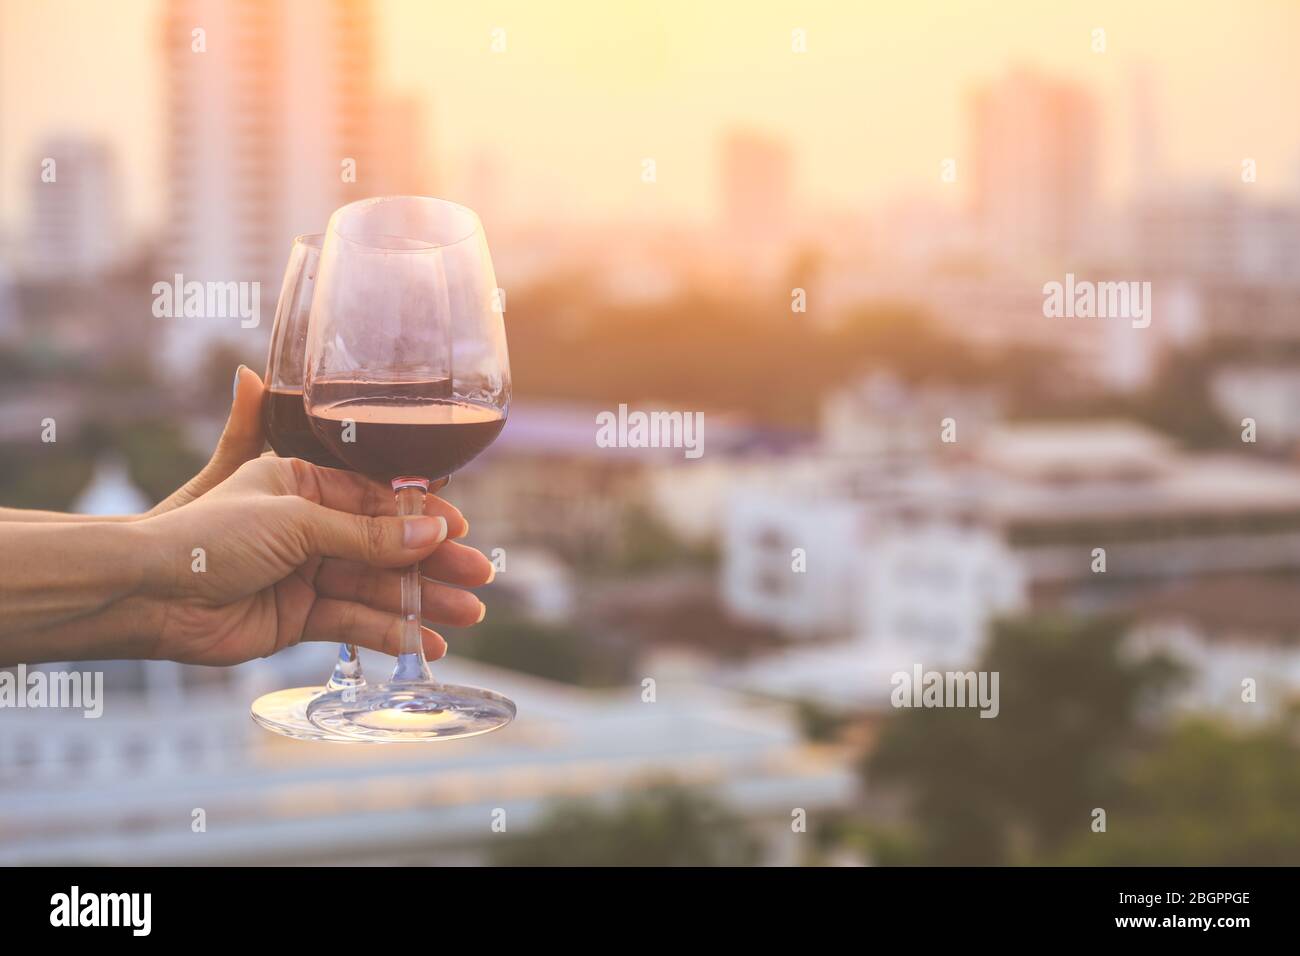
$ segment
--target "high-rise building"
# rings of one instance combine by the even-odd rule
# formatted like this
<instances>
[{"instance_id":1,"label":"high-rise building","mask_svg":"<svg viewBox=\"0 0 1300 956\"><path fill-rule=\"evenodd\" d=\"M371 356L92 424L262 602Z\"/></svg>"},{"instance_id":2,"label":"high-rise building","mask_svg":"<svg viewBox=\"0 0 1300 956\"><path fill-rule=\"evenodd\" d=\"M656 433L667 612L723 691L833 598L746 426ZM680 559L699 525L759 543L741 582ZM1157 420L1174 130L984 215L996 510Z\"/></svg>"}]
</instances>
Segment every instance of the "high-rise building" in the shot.
<instances>
[{"instance_id":1,"label":"high-rise building","mask_svg":"<svg viewBox=\"0 0 1300 956\"><path fill-rule=\"evenodd\" d=\"M1161 133L1161 113L1158 100L1157 78L1148 64L1141 64L1133 70L1130 80L1130 127L1131 195L1140 200L1159 191L1167 180L1165 161Z\"/></svg>"},{"instance_id":2,"label":"high-rise building","mask_svg":"<svg viewBox=\"0 0 1300 956\"><path fill-rule=\"evenodd\" d=\"M43 144L31 167L30 203L26 253L29 270L42 279L82 278L100 273L119 261L123 243L119 193L120 183L115 156L106 144L77 137L56 137Z\"/></svg>"},{"instance_id":3,"label":"high-rise building","mask_svg":"<svg viewBox=\"0 0 1300 956\"><path fill-rule=\"evenodd\" d=\"M1096 195L1098 129L1093 102L1082 89L1023 68L975 91L971 106L973 134L974 210L991 254L1010 259L1059 259L1081 249L1085 244Z\"/></svg>"},{"instance_id":4,"label":"high-rise building","mask_svg":"<svg viewBox=\"0 0 1300 956\"><path fill-rule=\"evenodd\" d=\"M733 236L753 239L783 237L789 225L793 172L793 165L789 149L780 141L761 134L737 131L729 135L723 144L721 168L721 185L723 225Z\"/></svg>"},{"instance_id":5,"label":"high-rise building","mask_svg":"<svg viewBox=\"0 0 1300 956\"><path fill-rule=\"evenodd\" d=\"M171 281L174 273L202 283L260 282L264 302L272 305L293 236L322 231L331 212L345 202L373 194L366 181L375 174L376 144L371 134L374 93L373 13L371 0L177 0L163 7L170 226L160 249L160 279ZM263 308L261 326L247 330L240 321L211 317L172 320L166 351L170 369L177 372L198 367L208 347L219 340L249 350L269 332L270 308Z\"/></svg>"}]
</instances>

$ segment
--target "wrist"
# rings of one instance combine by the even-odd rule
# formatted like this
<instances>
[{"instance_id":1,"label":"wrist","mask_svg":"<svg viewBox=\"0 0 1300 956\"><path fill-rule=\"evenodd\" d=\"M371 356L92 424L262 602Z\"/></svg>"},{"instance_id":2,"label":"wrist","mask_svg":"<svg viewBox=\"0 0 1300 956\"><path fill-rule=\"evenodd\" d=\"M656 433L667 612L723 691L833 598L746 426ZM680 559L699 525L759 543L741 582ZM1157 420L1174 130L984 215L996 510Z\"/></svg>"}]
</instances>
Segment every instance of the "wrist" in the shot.
<instances>
[{"instance_id":1,"label":"wrist","mask_svg":"<svg viewBox=\"0 0 1300 956\"><path fill-rule=\"evenodd\" d=\"M139 525L128 522L14 524L6 528L6 547L0 557L0 662L65 660L120 656L141 656L157 633L157 615L142 598L147 575L150 546Z\"/></svg>"},{"instance_id":2,"label":"wrist","mask_svg":"<svg viewBox=\"0 0 1300 956\"><path fill-rule=\"evenodd\" d=\"M108 658L155 658L166 616L165 603L158 597L167 590L161 579L167 566L165 551L153 526L146 522L145 516L98 526L99 561L113 569L109 582L110 597L87 618L70 622L71 629L81 631L93 644L93 653L80 655Z\"/></svg>"},{"instance_id":3,"label":"wrist","mask_svg":"<svg viewBox=\"0 0 1300 956\"><path fill-rule=\"evenodd\" d=\"M169 513L159 515L147 514L130 523L123 538L131 548L131 596L153 600L168 600L177 597L180 570L188 570L195 556L191 547L177 543L177 524Z\"/></svg>"}]
</instances>

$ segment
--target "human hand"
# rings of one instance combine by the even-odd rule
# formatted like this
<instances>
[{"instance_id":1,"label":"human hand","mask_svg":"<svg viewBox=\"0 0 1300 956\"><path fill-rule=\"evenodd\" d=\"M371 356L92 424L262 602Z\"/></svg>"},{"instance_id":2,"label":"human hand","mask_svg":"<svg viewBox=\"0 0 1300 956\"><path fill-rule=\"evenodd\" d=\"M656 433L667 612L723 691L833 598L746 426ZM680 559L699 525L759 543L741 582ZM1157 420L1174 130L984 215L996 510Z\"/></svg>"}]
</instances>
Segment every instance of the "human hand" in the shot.
<instances>
[{"instance_id":1,"label":"human hand","mask_svg":"<svg viewBox=\"0 0 1300 956\"><path fill-rule=\"evenodd\" d=\"M398 517L390 488L351 472L318 467L299 460L265 456L242 464L232 476L182 507L133 523L145 545L147 567L139 590L155 639L145 656L202 664L231 664L268 655L305 640L348 642L396 655L400 630L400 569L417 562L421 565L423 611L427 620L459 627L479 623L486 609L476 596L462 588L485 584L495 576L492 565L482 553L445 538L462 535L468 527L457 508L431 494L427 497L424 516ZM423 626L424 651L430 660L446 652L444 639Z\"/></svg>"}]
</instances>

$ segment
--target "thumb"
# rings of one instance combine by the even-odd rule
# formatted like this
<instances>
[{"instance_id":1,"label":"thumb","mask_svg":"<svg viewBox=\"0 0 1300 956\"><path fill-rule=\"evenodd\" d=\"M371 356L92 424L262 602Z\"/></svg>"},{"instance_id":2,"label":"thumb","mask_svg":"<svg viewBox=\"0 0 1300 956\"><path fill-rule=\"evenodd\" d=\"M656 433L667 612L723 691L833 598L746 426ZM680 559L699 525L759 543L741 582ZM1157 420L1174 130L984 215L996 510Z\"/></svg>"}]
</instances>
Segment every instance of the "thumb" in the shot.
<instances>
[{"instance_id":1,"label":"thumb","mask_svg":"<svg viewBox=\"0 0 1300 956\"><path fill-rule=\"evenodd\" d=\"M236 371L231 412L209 466L214 472L215 484L227 477L243 463L260 455L265 442L262 421L264 386L259 376L246 366L240 365Z\"/></svg>"},{"instance_id":2,"label":"thumb","mask_svg":"<svg viewBox=\"0 0 1300 956\"><path fill-rule=\"evenodd\" d=\"M264 388L260 376L241 364L235 374L232 407L228 420L211 459L200 471L183 486L151 510L151 514L163 513L184 505L200 497L232 475L243 463L259 456L265 442L261 416Z\"/></svg>"},{"instance_id":3,"label":"thumb","mask_svg":"<svg viewBox=\"0 0 1300 956\"><path fill-rule=\"evenodd\" d=\"M295 505L295 521L313 555L352 560L379 567L392 568L418 563L430 554L447 536L447 522L443 516L368 516L339 511L299 498L303 505Z\"/></svg>"}]
</instances>

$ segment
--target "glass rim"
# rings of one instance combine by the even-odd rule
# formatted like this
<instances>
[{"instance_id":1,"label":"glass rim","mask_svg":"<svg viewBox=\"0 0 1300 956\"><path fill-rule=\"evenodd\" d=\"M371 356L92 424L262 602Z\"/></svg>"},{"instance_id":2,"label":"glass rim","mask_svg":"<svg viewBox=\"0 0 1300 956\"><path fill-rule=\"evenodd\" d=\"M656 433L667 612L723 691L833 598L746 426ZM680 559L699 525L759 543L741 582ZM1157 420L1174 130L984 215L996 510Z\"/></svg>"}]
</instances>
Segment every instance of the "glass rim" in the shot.
<instances>
[{"instance_id":1,"label":"glass rim","mask_svg":"<svg viewBox=\"0 0 1300 956\"><path fill-rule=\"evenodd\" d=\"M478 215L468 206L448 200L433 197L406 195L390 195L357 200L340 207L331 214L326 233L360 249L387 254L427 254L458 245L482 233L482 226ZM338 217L355 207L368 207L396 201L416 201L423 204L435 204L467 215L473 223L464 235L448 242L436 243L416 238L397 236L390 233L377 233L369 238L375 239L391 238L400 240L404 243L419 243L415 248L380 244L346 235L339 228Z\"/></svg>"}]
</instances>

